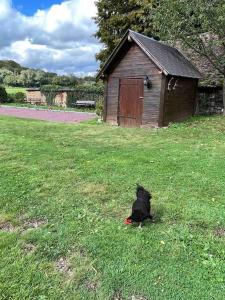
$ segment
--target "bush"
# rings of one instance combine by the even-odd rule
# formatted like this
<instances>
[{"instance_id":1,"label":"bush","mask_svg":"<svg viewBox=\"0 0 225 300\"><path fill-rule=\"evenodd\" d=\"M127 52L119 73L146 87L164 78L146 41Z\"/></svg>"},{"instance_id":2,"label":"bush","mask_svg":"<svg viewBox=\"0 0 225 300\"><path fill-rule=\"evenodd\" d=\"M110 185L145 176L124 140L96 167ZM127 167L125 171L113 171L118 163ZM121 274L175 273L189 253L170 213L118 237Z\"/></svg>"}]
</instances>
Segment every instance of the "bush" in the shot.
<instances>
[{"instance_id":1,"label":"bush","mask_svg":"<svg viewBox=\"0 0 225 300\"><path fill-rule=\"evenodd\" d=\"M4 103L7 102L8 98L8 96L6 91L4 87L0 86L0 103Z\"/></svg>"},{"instance_id":2,"label":"bush","mask_svg":"<svg viewBox=\"0 0 225 300\"><path fill-rule=\"evenodd\" d=\"M104 106L104 102L103 98L100 98L96 103L96 113L102 120L103 118Z\"/></svg>"},{"instance_id":3,"label":"bush","mask_svg":"<svg viewBox=\"0 0 225 300\"><path fill-rule=\"evenodd\" d=\"M21 92L18 92L13 95L14 102L19 103L25 102L24 101L26 97L25 93Z\"/></svg>"}]
</instances>

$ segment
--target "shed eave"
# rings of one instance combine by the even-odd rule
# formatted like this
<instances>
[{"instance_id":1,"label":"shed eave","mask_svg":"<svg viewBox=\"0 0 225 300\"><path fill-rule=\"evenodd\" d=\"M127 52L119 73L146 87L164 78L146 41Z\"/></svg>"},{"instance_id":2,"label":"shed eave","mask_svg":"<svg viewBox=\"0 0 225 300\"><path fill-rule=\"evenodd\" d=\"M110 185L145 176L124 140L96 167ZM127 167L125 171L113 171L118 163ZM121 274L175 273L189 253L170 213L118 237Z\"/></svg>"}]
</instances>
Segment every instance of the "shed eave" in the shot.
<instances>
[{"instance_id":1,"label":"shed eave","mask_svg":"<svg viewBox=\"0 0 225 300\"><path fill-rule=\"evenodd\" d=\"M127 40L130 30L128 29L126 33L124 35L120 42L115 48L112 53L104 64L103 66L97 74L96 76L96 80L98 80L103 76L105 75L105 72L117 54L120 49L124 44Z\"/></svg>"}]
</instances>

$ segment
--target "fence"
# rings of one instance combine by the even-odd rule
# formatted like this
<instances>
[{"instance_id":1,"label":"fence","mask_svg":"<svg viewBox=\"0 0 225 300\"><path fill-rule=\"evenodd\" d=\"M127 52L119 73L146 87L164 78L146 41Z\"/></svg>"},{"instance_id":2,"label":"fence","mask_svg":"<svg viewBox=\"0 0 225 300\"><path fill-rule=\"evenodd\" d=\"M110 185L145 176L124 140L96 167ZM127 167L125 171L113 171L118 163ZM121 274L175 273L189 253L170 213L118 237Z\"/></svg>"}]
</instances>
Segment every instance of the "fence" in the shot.
<instances>
[{"instance_id":1,"label":"fence","mask_svg":"<svg viewBox=\"0 0 225 300\"><path fill-rule=\"evenodd\" d=\"M197 104L195 114L198 115L207 115L218 114L222 114L224 109L223 98L223 92L221 87L199 87L198 90L197 100Z\"/></svg>"}]
</instances>

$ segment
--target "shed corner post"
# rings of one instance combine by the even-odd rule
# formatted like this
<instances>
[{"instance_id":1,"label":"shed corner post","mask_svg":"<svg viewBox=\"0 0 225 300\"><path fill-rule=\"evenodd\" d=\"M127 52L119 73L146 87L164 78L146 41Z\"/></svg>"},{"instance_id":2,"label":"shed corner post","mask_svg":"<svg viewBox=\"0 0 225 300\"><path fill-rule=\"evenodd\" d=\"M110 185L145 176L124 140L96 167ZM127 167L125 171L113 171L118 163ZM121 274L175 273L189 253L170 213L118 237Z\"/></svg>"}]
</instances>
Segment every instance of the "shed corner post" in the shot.
<instances>
[{"instance_id":1,"label":"shed corner post","mask_svg":"<svg viewBox=\"0 0 225 300\"><path fill-rule=\"evenodd\" d=\"M106 122L107 116L107 103L108 87L108 79L105 78L103 82L104 82L104 106L103 117L103 121Z\"/></svg>"},{"instance_id":2,"label":"shed corner post","mask_svg":"<svg viewBox=\"0 0 225 300\"><path fill-rule=\"evenodd\" d=\"M167 91L166 89L167 79L166 75L162 74L161 86L160 99L160 105L159 112L158 125L159 127L163 127L164 125L164 120L165 104L165 99Z\"/></svg>"},{"instance_id":3,"label":"shed corner post","mask_svg":"<svg viewBox=\"0 0 225 300\"><path fill-rule=\"evenodd\" d=\"M199 84L199 80L196 80L195 91L194 107L193 115L198 115L199 113L199 112L200 96L198 88Z\"/></svg>"}]
</instances>

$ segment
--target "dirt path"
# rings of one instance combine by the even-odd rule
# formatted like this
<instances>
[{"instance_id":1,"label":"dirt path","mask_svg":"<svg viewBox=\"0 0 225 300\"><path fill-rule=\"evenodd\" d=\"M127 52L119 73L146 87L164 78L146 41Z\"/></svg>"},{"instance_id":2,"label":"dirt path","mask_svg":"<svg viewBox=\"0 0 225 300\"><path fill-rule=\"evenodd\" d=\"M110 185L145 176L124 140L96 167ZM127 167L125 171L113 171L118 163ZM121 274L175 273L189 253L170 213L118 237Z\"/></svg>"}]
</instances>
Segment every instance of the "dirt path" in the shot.
<instances>
[{"instance_id":1,"label":"dirt path","mask_svg":"<svg viewBox=\"0 0 225 300\"><path fill-rule=\"evenodd\" d=\"M69 123L77 123L82 121L89 120L96 118L96 114L94 113L78 112L73 112L45 110L42 109L38 110L39 109L24 108L8 107L0 106L0 115L15 116L15 117L26 118L36 119L50 121Z\"/></svg>"}]
</instances>

